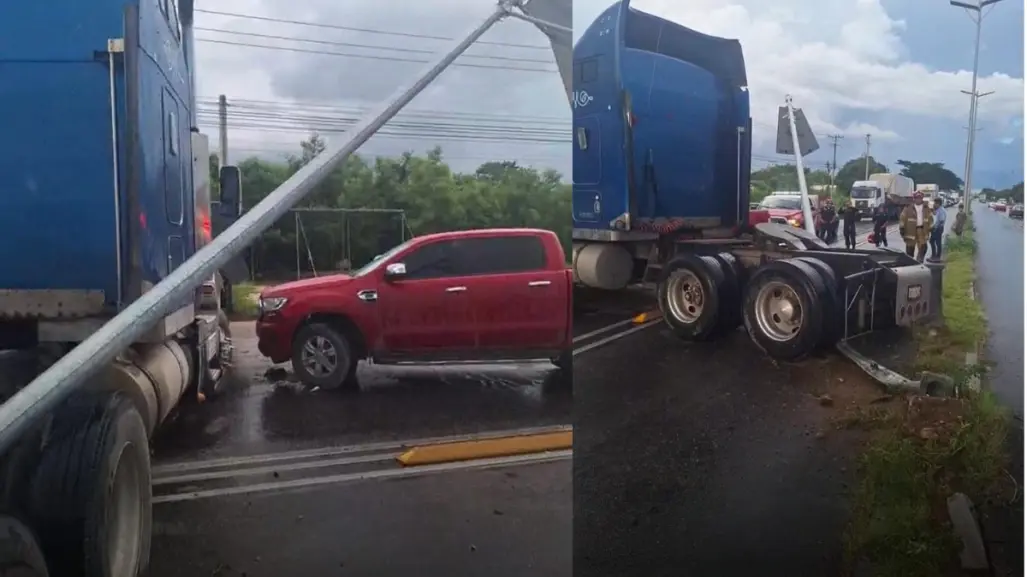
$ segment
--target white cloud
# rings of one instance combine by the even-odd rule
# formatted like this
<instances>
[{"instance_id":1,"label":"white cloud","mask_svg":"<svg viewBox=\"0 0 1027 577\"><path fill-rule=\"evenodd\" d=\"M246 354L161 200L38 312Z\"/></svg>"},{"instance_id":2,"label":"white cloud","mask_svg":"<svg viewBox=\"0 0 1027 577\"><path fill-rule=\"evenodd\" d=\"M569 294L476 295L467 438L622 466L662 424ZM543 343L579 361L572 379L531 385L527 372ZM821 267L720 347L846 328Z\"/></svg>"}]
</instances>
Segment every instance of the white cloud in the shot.
<instances>
[{"instance_id":1,"label":"white cloud","mask_svg":"<svg viewBox=\"0 0 1027 577\"><path fill-rule=\"evenodd\" d=\"M917 134L899 134L883 123L886 112L965 121L968 109L967 96L959 92L970 88L971 74L966 70L934 70L906 60L906 50L899 35L908 24L890 18L879 0L780 0L774 3L761 0L637 0L631 6L711 35L740 39L748 70L753 121L764 129L755 132L757 148L772 147L777 108L790 93L817 133L833 132L856 137L869 133L880 139L915 141ZM1023 117L1023 79L1001 74L979 77L978 90L995 92L979 108L979 123L1006 127ZM608 0L575 0L575 32L578 37L590 21L612 3Z\"/></svg>"}]
</instances>

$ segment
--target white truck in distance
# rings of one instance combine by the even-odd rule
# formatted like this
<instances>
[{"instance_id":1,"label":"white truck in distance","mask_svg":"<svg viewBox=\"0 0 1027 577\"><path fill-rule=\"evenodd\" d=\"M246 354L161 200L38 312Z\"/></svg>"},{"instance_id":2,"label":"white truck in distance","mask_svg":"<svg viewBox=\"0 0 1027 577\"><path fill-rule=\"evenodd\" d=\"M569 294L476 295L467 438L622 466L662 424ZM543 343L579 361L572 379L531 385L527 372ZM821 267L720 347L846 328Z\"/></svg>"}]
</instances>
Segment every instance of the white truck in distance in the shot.
<instances>
[{"instance_id":1,"label":"white truck in distance","mask_svg":"<svg viewBox=\"0 0 1027 577\"><path fill-rule=\"evenodd\" d=\"M856 181L851 188L850 195L861 218L872 216L878 206L884 206L890 220L897 220L903 207L912 202L915 186L912 179L898 174L882 173L870 174L868 180Z\"/></svg>"},{"instance_id":2,"label":"white truck in distance","mask_svg":"<svg viewBox=\"0 0 1027 577\"><path fill-rule=\"evenodd\" d=\"M937 198L941 195L940 187L936 184L917 184L915 188L917 192L921 192L926 200L927 199L933 200Z\"/></svg>"}]
</instances>

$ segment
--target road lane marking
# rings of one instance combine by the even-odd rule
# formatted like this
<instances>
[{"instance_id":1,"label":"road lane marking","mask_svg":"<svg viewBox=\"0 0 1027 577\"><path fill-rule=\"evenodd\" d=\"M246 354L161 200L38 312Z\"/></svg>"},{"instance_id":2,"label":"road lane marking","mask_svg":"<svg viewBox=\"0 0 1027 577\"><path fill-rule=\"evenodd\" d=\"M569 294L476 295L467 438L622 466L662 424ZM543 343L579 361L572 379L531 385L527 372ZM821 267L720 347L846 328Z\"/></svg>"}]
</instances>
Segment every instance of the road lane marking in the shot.
<instances>
[{"instance_id":1,"label":"road lane marking","mask_svg":"<svg viewBox=\"0 0 1027 577\"><path fill-rule=\"evenodd\" d=\"M483 440L453 442L413 447L396 458L399 463L407 467L509 456L524 454L541 453L572 449L572 431L562 432L523 436L517 436Z\"/></svg>"},{"instance_id":2,"label":"road lane marking","mask_svg":"<svg viewBox=\"0 0 1027 577\"><path fill-rule=\"evenodd\" d=\"M572 458L572 450L564 450L547 453L525 455L411 467L388 469L314 477L300 479L203 490L156 496L152 500L152 504L170 503L248 494L280 492L368 480L379 480L393 478L412 478L440 473L480 469L491 469L522 465L540 464L567 460Z\"/></svg>"},{"instance_id":3,"label":"road lane marking","mask_svg":"<svg viewBox=\"0 0 1027 577\"><path fill-rule=\"evenodd\" d=\"M246 468L225 469L205 472L189 473L178 475L155 477L151 480L153 486L199 482L250 476L279 474L288 472L332 467L387 462L396 458L394 453L377 454L329 459L319 459L294 463Z\"/></svg>"},{"instance_id":4,"label":"road lane marking","mask_svg":"<svg viewBox=\"0 0 1027 577\"><path fill-rule=\"evenodd\" d=\"M572 355L575 357L584 353L606 345L612 342L626 337L645 329L659 324L659 319L655 319L635 326L627 330L622 331L573 350ZM634 319L629 319L628 323L634 322Z\"/></svg>"},{"instance_id":5,"label":"road lane marking","mask_svg":"<svg viewBox=\"0 0 1027 577\"><path fill-rule=\"evenodd\" d=\"M598 329L574 337L571 343L576 343L590 338L595 336L609 332L619 327L628 325L632 323L632 319L616 322Z\"/></svg>"},{"instance_id":6,"label":"road lane marking","mask_svg":"<svg viewBox=\"0 0 1027 577\"><path fill-rule=\"evenodd\" d=\"M551 426L521 428L462 435L454 435L369 443L262 454L237 457L229 457L190 461L182 461L159 464L152 467L152 476L156 477L221 468L236 468L298 460L338 456L356 453L378 453L390 451L399 452L414 446L517 436L521 436L572 431L571 425L555 425Z\"/></svg>"}]
</instances>

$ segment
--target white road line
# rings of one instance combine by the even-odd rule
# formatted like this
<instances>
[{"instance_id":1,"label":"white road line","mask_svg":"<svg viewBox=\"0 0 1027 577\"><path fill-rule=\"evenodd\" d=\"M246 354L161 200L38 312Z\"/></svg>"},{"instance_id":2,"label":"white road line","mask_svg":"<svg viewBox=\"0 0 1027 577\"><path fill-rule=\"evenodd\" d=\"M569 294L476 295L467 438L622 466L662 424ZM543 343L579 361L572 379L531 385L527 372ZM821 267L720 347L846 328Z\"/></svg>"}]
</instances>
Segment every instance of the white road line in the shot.
<instances>
[{"instance_id":1,"label":"white road line","mask_svg":"<svg viewBox=\"0 0 1027 577\"><path fill-rule=\"evenodd\" d=\"M566 460L572 457L572 450L564 450L538 454L524 455L413 467L370 471L317 477L197 491L186 493L156 496L151 501L155 504L198 500L208 498L260 493L278 492L359 481L422 476L430 474L465 470L486 469L523 465L538 464Z\"/></svg>"},{"instance_id":2,"label":"white road line","mask_svg":"<svg viewBox=\"0 0 1027 577\"><path fill-rule=\"evenodd\" d=\"M460 435L443 436L371 443L301 450L237 457L230 457L193 461L182 461L155 465L152 469L153 477L168 476L173 473L195 472L226 467L241 467L297 460L337 456L355 453L365 453L393 451L398 452L413 446L455 442L482 440L504 437L532 435L571 431L571 425L558 425L556 426L533 427Z\"/></svg>"},{"instance_id":3,"label":"white road line","mask_svg":"<svg viewBox=\"0 0 1027 577\"><path fill-rule=\"evenodd\" d=\"M160 477L155 476L152 480L152 486L186 483L234 478L246 476L268 475L277 473L342 466L387 462L393 462L402 451L392 451L384 453L332 459L323 459L286 464L248 468L238 468L186 474L174 476Z\"/></svg>"},{"instance_id":4,"label":"white road line","mask_svg":"<svg viewBox=\"0 0 1027 577\"><path fill-rule=\"evenodd\" d=\"M572 356L577 356L584 353L603 346L617 340L628 336L642 330L659 324L660 320L653 320L607 337L573 350Z\"/></svg>"},{"instance_id":5,"label":"white road line","mask_svg":"<svg viewBox=\"0 0 1027 577\"><path fill-rule=\"evenodd\" d=\"M594 336L608 332L619 327L627 325L633 322L631 318L626 320L617 322L581 335L575 336L572 342L576 343L580 341L585 340Z\"/></svg>"}]
</instances>

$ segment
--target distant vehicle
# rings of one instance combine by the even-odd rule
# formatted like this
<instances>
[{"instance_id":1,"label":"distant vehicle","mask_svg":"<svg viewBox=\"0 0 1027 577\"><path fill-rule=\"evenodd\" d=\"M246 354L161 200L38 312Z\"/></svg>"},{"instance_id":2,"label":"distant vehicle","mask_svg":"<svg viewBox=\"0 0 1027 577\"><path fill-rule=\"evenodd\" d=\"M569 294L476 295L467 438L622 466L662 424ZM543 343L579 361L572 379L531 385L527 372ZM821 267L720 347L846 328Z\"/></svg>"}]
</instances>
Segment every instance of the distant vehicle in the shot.
<instances>
[{"instance_id":1,"label":"distant vehicle","mask_svg":"<svg viewBox=\"0 0 1027 577\"><path fill-rule=\"evenodd\" d=\"M1024 204L1015 204L1010 207L1008 211L1008 217L1016 219L1023 219L1024 213Z\"/></svg>"},{"instance_id":2,"label":"distant vehicle","mask_svg":"<svg viewBox=\"0 0 1027 577\"><path fill-rule=\"evenodd\" d=\"M935 184L916 184L915 191L922 193L925 199L933 200L941 197L940 187Z\"/></svg>"},{"instance_id":3,"label":"distant vehicle","mask_svg":"<svg viewBox=\"0 0 1027 577\"><path fill-rule=\"evenodd\" d=\"M995 202L993 207L995 211L1002 212L1007 212L1007 203L1003 200L999 201Z\"/></svg>"},{"instance_id":4,"label":"distant vehicle","mask_svg":"<svg viewBox=\"0 0 1027 577\"><path fill-rule=\"evenodd\" d=\"M768 212L772 223L787 224L797 228L804 228L804 220L801 199L801 193L775 192L765 198L759 205L759 210L764 210ZM811 212L816 210L812 197L809 197Z\"/></svg>"},{"instance_id":5,"label":"distant vehicle","mask_svg":"<svg viewBox=\"0 0 1027 577\"><path fill-rule=\"evenodd\" d=\"M548 359L563 371L570 370L572 339L572 280L558 236L549 231L530 229L489 229L442 233L413 238L352 273L300 280L265 289L259 296L259 317L256 323L259 351L276 363L291 362L297 377L307 385L328 389L357 386L355 376L358 360L371 359L377 364L523 360Z\"/></svg>"},{"instance_id":6,"label":"distant vehicle","mask_svg":"<svg viewBox=\"0 0 1027 577\"><path fill-rule=\"evenodd\" d=\"M878 173L870 175L868 180L855 182L850 191L850 195L853 200L861 218L871 217L878 206L884 206L891 220L897 220L903 207L911 203L914 190L914 184L911 178L895 174Z\"/></svg>"}]
</instances>

